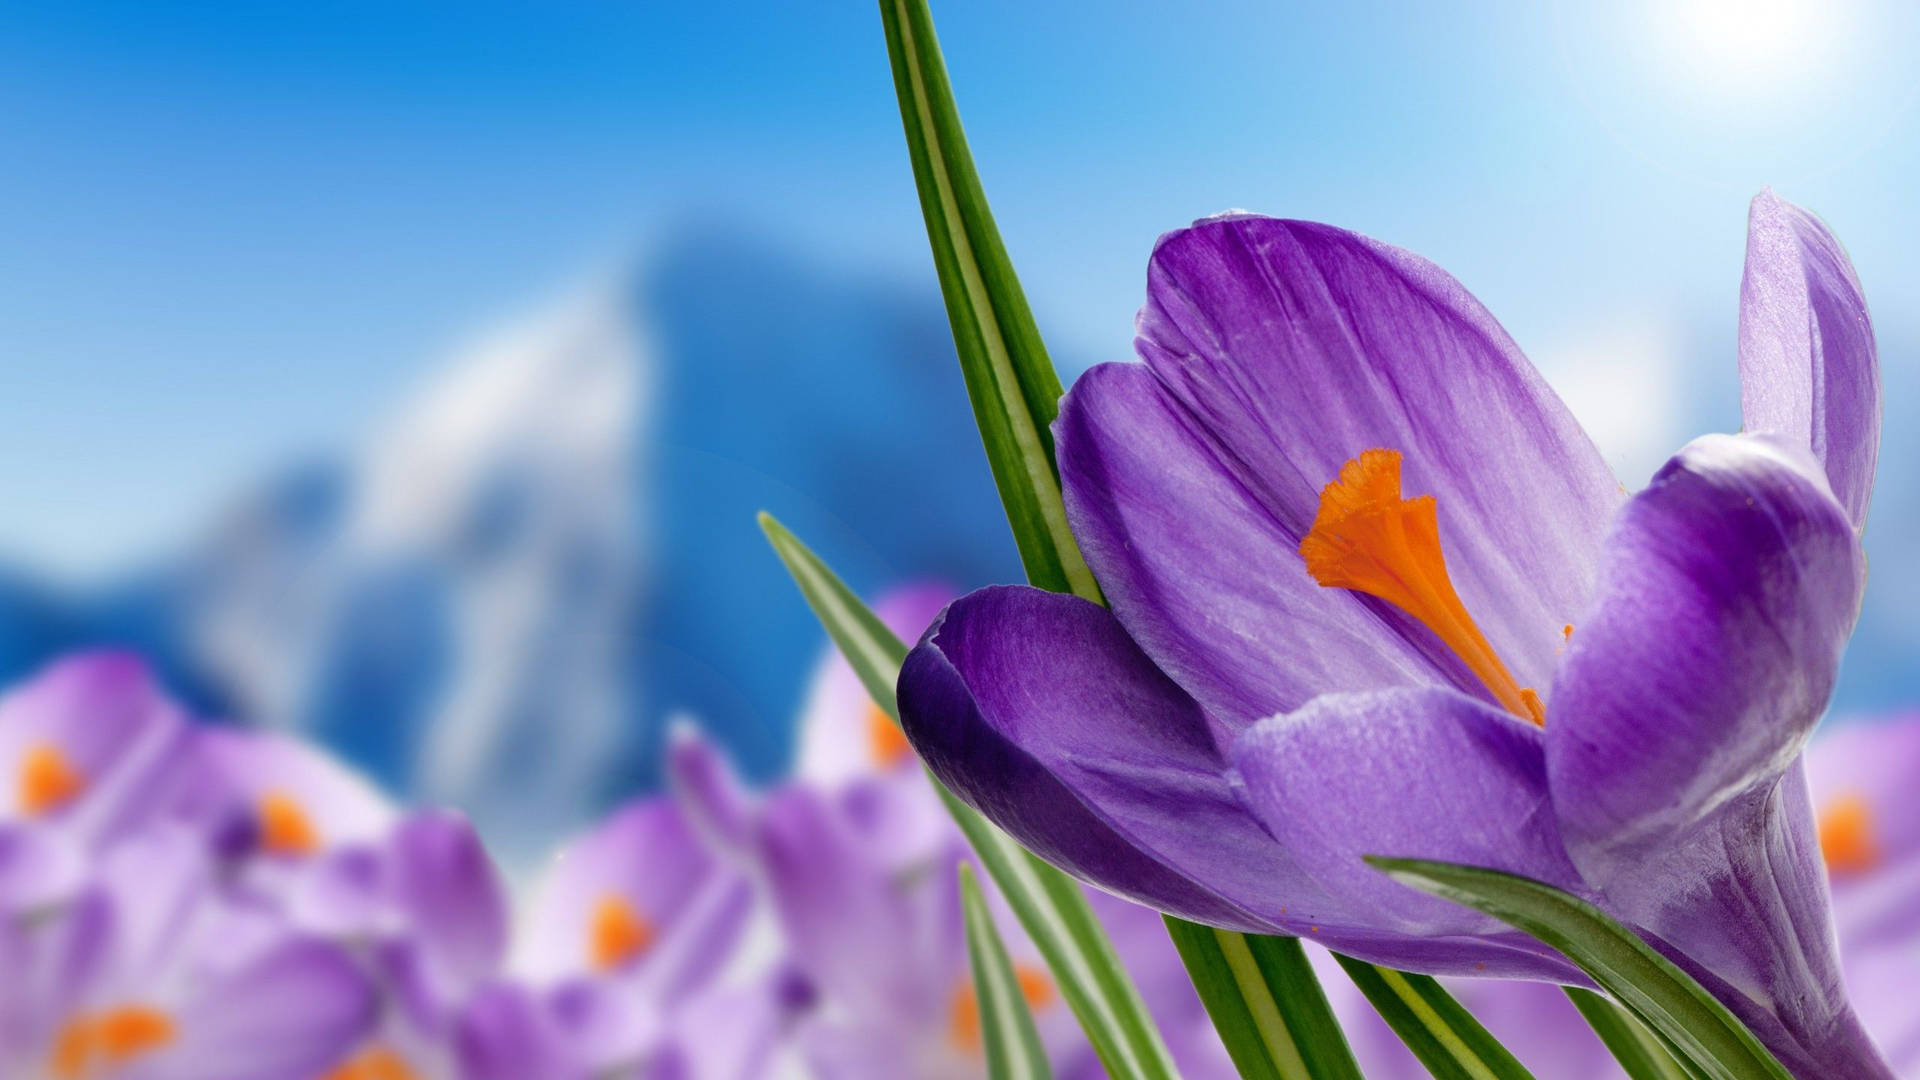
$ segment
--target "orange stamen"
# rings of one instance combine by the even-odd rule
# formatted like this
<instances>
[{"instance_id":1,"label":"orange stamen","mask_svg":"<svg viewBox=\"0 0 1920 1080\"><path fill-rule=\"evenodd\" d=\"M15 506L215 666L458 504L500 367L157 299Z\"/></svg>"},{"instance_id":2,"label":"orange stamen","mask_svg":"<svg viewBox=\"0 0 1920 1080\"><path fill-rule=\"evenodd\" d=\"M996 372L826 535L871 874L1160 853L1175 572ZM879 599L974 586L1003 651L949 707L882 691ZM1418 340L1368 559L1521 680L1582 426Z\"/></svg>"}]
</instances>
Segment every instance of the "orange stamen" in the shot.
<instances>
[{"instance_id":1,"label":"orange stamen","mask_svg":"<svg viewBox=\"0 0 1920 1080\"><path fill-rule=\"evenodd\" d=\"M42 742L32 746L23 759L17 780L18 804L22 813L30 817L43 816L72 800L85 788L85 780L56 745Z\"/></svg>"},{"instance_id":2,"label":"orange stamen","mask_svg":"<svg viewBox=\"0 0 1920 1080\"><path fill-rule=\"evenodd\" d=\"M96 1061L108 1067L121 1065L171 1044L178 1034L171 1016L163 1011L143 1006L127 1006L73 1019L58 1032L47 1068L55 1080L86 1080L94 1074Z\"/></svg>"},{"instance_id":3,"label":"orange stamen","mask_svg":"<svg viewBox=\"0 0 1920 1080\"><path fill-rule=\"evenodd\" d=\"M1873 838L1871 807L1865 798L1857 794L1847 794L1829 803L1818 817L1818 837L1822 853L1832 876L1841 876L1872 870L1880 861L1879 849Z\"/></svg>"},{"instance_id":4,"label":"orange stamen","mask_svg":"<svg viewBox=\"0 0 1920 1080\"><path fill-rule=\"evenodd\" d=\"M1404 500L1401 496L1401 453L1377 447L1344 464L1337 478L1323 488L1314 524L1298 548L1309 573L1321 586L1351 589L1388 601L1423 623L1463 660L1500 704L1519 718L1544 726L1545 710L1535 691L1519 686L1495 653L1457 595L1447 572L1438 531L1436 502L1430 494Z\"/></svg>"},{"instance_id":5,"label":"orange stamen","mask_svg":"<svg viewBox=\"0 0 1920 1080\"><path fill-rule=\"evenodd\" d=\"M257 809L259 821L261 846L270 853L288 856L306 856L317 852L322 846L321 836L297 800L281 792L269 792L260 798Z\"/></svg>"},{"instance_id":6,"label":"orange stamen","mask_svg":"<svg viewBox=\"0 0 1920 1080\"><path fill-rule=\"evenodd\" d=\"M908 758L912 752L911 746L897 723L875 704L868 703L866 717L866 726L870 755L874 764L883 770L892 768Z\"/></svg>"},{"instance_id":7,"label":"orange stamen","mask_svg":"<svg viewBox=\"0 0 1920 1080\"><path fill-rule=\"evenodd\" d=\"M965 981L957 988L950 1003L948 1033L949 1042L957 1048L970 1053L978 1053L982 1047L981 1021L976 991L972 981ZM1050 976L1044 969L1028 964L1015 964L1015 976L1023 996L1032 1011L1038 1013L1050 1006L1056 999L1056 989Z\"/></svg>"},{"instance_id":8,"label":"orange stamen","mask_svg":"<svg viewBox=\"0 0 1920 1080\"><path fill-rule=\"evenodd\" d=\"M656 937L656 931L652 924L623 898L610 894L601 899L595 910L589 934L589 961L594 970L605 973L621 967L650 948Z\"/></svg>"}]
</instances>

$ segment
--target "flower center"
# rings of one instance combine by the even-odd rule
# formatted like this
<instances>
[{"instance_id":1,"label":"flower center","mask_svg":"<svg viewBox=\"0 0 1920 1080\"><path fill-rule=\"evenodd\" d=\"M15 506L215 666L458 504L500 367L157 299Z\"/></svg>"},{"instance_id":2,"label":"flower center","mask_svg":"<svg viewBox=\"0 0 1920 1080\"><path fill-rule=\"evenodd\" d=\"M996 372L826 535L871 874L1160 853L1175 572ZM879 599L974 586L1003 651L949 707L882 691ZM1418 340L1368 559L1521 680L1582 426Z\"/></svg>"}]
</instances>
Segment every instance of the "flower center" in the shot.
<instances>
[{"instance_id":1,"label":"flower center","mask_svg":"<svg viewBox=\"0 0 1920 1080\"><path fill-rule=\"evenodd\" d=\"M1431 494L1405 500L1401 496L1401 452L1376 447L1345 463L1337 477L1323 488L1315 521L1298 548L1309 573L1320 586L1351 589L1391 603L1424 624L1465 663L1500 704L1516 716L1544 727L1545 709L1535 690L1519 686L1465 609L1448 576L1438 532L1436 502Z\"/></svg>"},{"instance_id":2,"label":"flower center","mask_svg":"<svg viewBox=\"0 0 1920 1080\"><path fill-rule=\"evenodd\" d=\"M114 1068L162 1048L174 1041L177 1032L171 1016L163 1011L143 1006L127 1006L89 1015L77 1016L60 1029L46 1070L57 1080L87 1080L96 1075L99 1067Z\"/></svg>"},{"instance_id":3,"label":"flower center","mask_svg":"<svg viewBox=\"0 0 1920 1080\"><path fill-rule=\"evenodd\" d=\"M420 1080L420 1075L411 1068L403 1057L387 1048L377 1046L358 1055L323 1077L322 1080Z\"/></svg>"},{"instance_id":4,"label":"flower center","mask_svg":"<svg viewBox=\"0 0 1920 1080\"><path fill-rule=\"evenodd\" d=\"M1831 874L1838 877L1872 870L1880 861L1879 849L1873 838L1872 811L1866 799L1856 793L1849 793L1834 800L1823 809L1818 818L1818 837L1822 854Z\"/></svg>"},{"instance_id":5,"label":"flower center","mask_svg":"<svg viewBox=\"0 0 1920 1080\"><path fill-rule=\"evenodd\" d=\"M610 972L624 965L650 948L657 935L654 926L622 897L608 893L596 906L590 928L588 950L590 967L599 972Z\"/></svg>"},{"instance_id":6,"label":"flower center","mask_svg":"<svg viewBox=\"0 0 1920 1080\"><path fill-rule=\"evenodd\" d=\"M85 779L53 743L41 742L32 746L22 760L17 779L17 798L20 811L28 817L38 817L50 813L79 795L85 786Z\"/></svg>"},{"instance_id":7,"label":"flower center","mask_svg":"<svg viewBox=\"0 0 1920 1080\"><path fill-rule=\"evenodd\" d=\"M272 854L297 857L311 855L322 847L322 838L299 802L283 792L268 792L260 798L257 807L261 846Z\"/></svg>"},{"instance_id":8,"label":"flower center","mask_svg":"<svg viewBox=\"0 0 1920 1080\"><path fill-rule=\"evenodd\" d=\"M869 703L867 707L867 733L870 756L874 764L881 769L891 769L911 755L911 745L898 725L878 705Z\"/></svg>"},{"instance_id":9,"label":"flower center","mask_svg":"<svg viewBox=\"0 0 1920 1080\"><path fill-rule=\"evenodd\" d=\"M969 1053L978 1053L982 1048L981 1019L976 991L972 981L963 982L954 992L949 1009L948 1040L953 1047ZM1056 993L1052 979L1046 971L1033 964L1015 964L1015 976L1023 996L1034 1013L1042 1012L1054 1002Z\"/></svg>"}]
</instances>

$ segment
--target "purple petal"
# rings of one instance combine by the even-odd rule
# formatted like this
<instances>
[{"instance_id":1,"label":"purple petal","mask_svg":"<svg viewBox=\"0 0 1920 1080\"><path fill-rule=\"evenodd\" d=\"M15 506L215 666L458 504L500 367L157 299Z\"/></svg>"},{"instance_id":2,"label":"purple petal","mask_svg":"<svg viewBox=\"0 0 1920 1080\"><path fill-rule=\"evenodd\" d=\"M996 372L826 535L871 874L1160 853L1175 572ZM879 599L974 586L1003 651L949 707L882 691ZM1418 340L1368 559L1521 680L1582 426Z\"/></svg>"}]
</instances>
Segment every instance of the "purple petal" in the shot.
<instances>
[{"instance_id":1,"label":"purple petal","mask_svg":"<svg viewBox=\"0 0 1920 1080\"><path fill-rule=\"evenodd\" d=\"M955 976L954 965L923 953L930 946L911 896L891 870L875 861L816 791L795 785L770 796L759 829L759 848L770 897L796 962L808 978L856 1017L937 1015Z\"/></svg>"},{"instance_id":2,"label":"purple petal","mask_svg":"<svg viewBox=\"0 0 1920 1080\"><path fill-rule=\"evenodd\" d=\"M291 940L235 972L201 987L180 1009L178 1042L156 1058L144 1076L182 1080L310 1080L345 1058L372 1029L377 1005L372 989L345 952L317 940Z\"/></svg>"},{"instance_id":3,"label":"purple petal","mask_svg":"<svg viewBox=\"0 0 1920 1080\"><path fill-rule=\"evenodd\" d=\"M1260 933L1282 929L1281 906L1307 912L1328 902L1233 795L1223 759L1198 705L1155 668L1107 611L1084 600L1019 586L980 590L955 602L905 661L898 689L905 728L917 751L943 783L1040 856L1104 888L1197 921Z\"/></svg>"},{"instance_id":4,"label":"purple petal","mask_svg":"<svg viewBox=\"0 0 1920 1080\"><path fill-rule=\"evenodd\" d=\"M457 1038L460 1076L468 1080L585 1080L591 1073L566 1044L565 1036L545 1004L534 992L517 985L502 984L484 989L474 998L461 1022Z\"/></svg>"},{"instance_id":5,"label":"purple petal","mask_svg":"<svg viewBox=\"0 0 1920 1080\"><path fill-rule=\"evenodd\" d=\"M693 827L707 844L731 856L740 856L751 842L751 822L754 811L753 798L738 778L724 752L701 731L689 723L676 723L669 735L666 768L667 785Z\"/></svg>"},{"instance_id":6,"label":"purple petal","mask_svg":"<svg viewBox=\"0 0 1920 1080\"><path fill-rule=\"evenodd\" d=\"M1158 662L1169 663L1170 636L1182 631L1196 657L1231 648L1253 618L1243 601L1215 619L1211 592L1183 599L1192 548L1159 544L1151 527L1127 559L1128 526L1156 514L1202 513L1200 529L1256 503L1271 519L1270 529L1295 543L1311 527L1322 489L1348 460L1375 446L1402 452L1406 493L1435 495L1452 580L1490 642L1523 685L1543 686L1555 666L1559 629L1584 607L1591 591L1591 561L1622 492L1593 445L1492 317L1446 272L1411 254L1329 226L1251 216L1208 219L1162 238L1153 255L1136 345L1180 419L1212 451L1213 465L1195 462L1188 494L1156 510L1125 488L1107 493L1105 470L1071 445L1079 391L1063 407L1060 466L1075 530L1120 619ZM1292 545L1279 544L1240 551L1244 583L1304 571ZM1246 722L1305 703L1276 684L1255 710L1225 717ZM1314 690L1359 690L1405 683L1384 671L1374 682L1317 686ZM1171 664L1168 672L1213 709L1212 695ZM1134 628L1155 615L1167 623L1164 639ZM1267 622L1295 617L1292 608L1276 607L1259 616ZM1112 479L1125 486L1138 478L1131 470Z\"/></svg>"},{"instance_id":7,"label":"purple petal","mask_svg":"<svg viewBox=\"0 0 1920 1080\"><path fill-rule=\"evenodd\" d=\"M392 889L390 881L390 861L382 845L356 844L338 845L320 857L306 874L297 876L286 902L289 920L302 927L332 939L369 939L390 930Z\"/></svg>"},{"instance_id":8,"label":"purple petal","mask_svg":"<svg viewBox=\"0 0 1920 1080\"><path fill-rule=\"evenodd\" d=\"M1398 885L1362 861L1366 854L1422 858L1502 869L1575 890L1581 886L1554 827L1539 729L1494 708L1449 690L1423 689L1322 696L1296 712L1264 721L1244 734L1235 751L1245 799L1306 872L1331 894L1345 915L1318 919L1308 932L1314 940L1372 961L1436 973L1499 974L1581 981L1566 962L1486 916Z\"/></svg>"},{"instance_id":9,"label":"purple petal","mask_svg":"<svg viewBox=\"0 0 1920 1080\"><path fill-rule=\"evenodd\" d=\"M1825 708L1860 600L1864 563L1850 518L1830 494L1824 474L1801 450L1768 436L1708 436L1685 447L1625 509L1608 543L1595 610L1575 629L1545 728L1554 804L1570 854L1611 911L1668 942L1692 969L1738 989L1729 1007L1767 1009L1746 1018L1777 1053L1833 1069L1855 1061L1823 1057L1847 1042L1832 1034L1856 1031L1841 988L1812 816L1796 756Z\"/></svg>"},{"instance_id":10,"label":"purple petal","mask_svg":"<svg viewBox=\"0 0 1920 1080\"><path fill-rule=\"evenodd\" d=\"M10 919L72 896L86 880L87 868L85 859L72 840L54 830L21 823L0 822L0 920Z\"/></svg>"},{"instance_id":11,"label":"purple petal","mask_svg":"<svg viewBox=\"0 0 1920 1080\"><path fill-rule=\"evenodd\" d=\"M430 963L437 979L449 990L463 991L496 973L505 955L509 925L508 907L500 876L467 818L449 810L412 814L399 826L390 842L394 900L410 931L410 937Z\"/></svg>"},{"instance_id":12,"label":"purple petal","mask_svg":"<svg viewBox=\"0 0 1920 1080\"><path fill-rule=\"evenodd\" d=\"M1770 786L1797 754L1826 706L1860 600L1865 563L1851 525L1813 464L1786 445L1760 436L1708 436L1688 444L1625 509L1608 544L1596 607L1574 630L1551 703L1546 731L1552 790L1569 851L1590 881L1603 885L1642 854L1700 823L1738 796Z\"/></svg>"},{"instance_id":13,"label":"purple petal","mask_svg":"<svg viewBox=\"0 0 1920 1080\"><path fill-rule=\"evenodd\" d=\"M1768 191L1756 196L1751 205L1739 335L1744 430L1777 433L1810 450L1823 467L1834 493L1857 528L1864 525L1876 468L1881 420L1881 390L1876 345L1863 291L1842 246L1816 217Z\"/></svg>"},{"instance_id":14,"label":"purple petal","mask_svg":"<svg viewBox=\"0 0 1920 1080\"><path fill-rule=\"evenodd\" d=\"M1489 706L1447 690L1427 689L1322 696L1296 712L1265 720L1244 734L1234 752L1249 804L1307 872L1354 909L1373 913L1375 929L1422 936L1497 933L1504 925L1487 916L1400 886L1363 862L1365 854L1418 858L1490 867L1576 889L1579 880L1561 845L1552 816L1540 729Z\"/></svg>"}]
</instances>

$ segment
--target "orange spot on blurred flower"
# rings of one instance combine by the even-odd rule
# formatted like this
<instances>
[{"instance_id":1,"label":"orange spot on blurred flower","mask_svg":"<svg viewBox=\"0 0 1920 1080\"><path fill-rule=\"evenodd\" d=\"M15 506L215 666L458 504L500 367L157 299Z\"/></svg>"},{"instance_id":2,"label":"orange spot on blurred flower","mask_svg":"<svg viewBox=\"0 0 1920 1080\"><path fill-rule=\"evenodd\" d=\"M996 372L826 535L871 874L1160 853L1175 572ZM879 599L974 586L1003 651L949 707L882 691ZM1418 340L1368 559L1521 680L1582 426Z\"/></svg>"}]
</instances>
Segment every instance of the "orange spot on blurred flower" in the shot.
<instances>
[{"instance_id":1,"label":"orange spot on blurred flower","mask_svg":"<svg viewBox=\"0 0 1920 1080\"><path fill-rule=\"evenodd\" d=\"M610 894L601 899L594 912L589 933L589 963L594 970L602 972L612 971L624 965L650 948L656 937L656 931L652 924L623 898Z\"/></svg>"},{"instance_id":2,"label":"orange spot on blurred flower","mask_svg":"<svg viewBox=\"0 0 1920 1080\"><path fill-rule=\"evenodd\" d=\"M17 780L17 801L21 812L28 817L42 816L67 803L81 793L85 786L85 780L56 745L42 741L30 747L22 761Z\"/></svg>"}]
</instances>

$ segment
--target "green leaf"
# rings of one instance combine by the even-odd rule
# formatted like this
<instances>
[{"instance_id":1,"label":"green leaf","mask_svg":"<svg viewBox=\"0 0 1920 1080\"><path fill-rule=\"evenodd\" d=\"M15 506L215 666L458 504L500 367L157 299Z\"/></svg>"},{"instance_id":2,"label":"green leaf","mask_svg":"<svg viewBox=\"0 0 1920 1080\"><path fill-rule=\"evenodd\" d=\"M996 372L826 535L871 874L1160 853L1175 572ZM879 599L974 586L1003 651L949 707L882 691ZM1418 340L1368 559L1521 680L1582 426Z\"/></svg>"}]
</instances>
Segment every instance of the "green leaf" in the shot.
<instances>
[{"instance_id":1,"label":"green leaf","mask_svg":"<svg viewBox=\"0 0 1920 1080\"><path fill-rule=\"evenodd\" d=\"M970 963L989 1076L994 1080L1050 1080L1051 1071L1021 985L970 866L963 863L958 869Z\"/></svg>"},{"instance_id":2,"label":"green leaf","mask_svg":"<svg viewBox=\"0 0 1920 1080\"><path fill-rule=\"evenodd\" d=\"M1240 1076L1246 1080L1361 1080L1361 1075L1337 1021L1297 939L1243 934L1209 927L1166 916L1167 929Z\"/></svg>"},{"instance_id":3,"label":"green leaf","mask_svg":"<svg viewBox=\"0 0 1920 1080\"><path fill-rule=\"evenodd\" d=\"M994 221L969 151L925 0L881 0L881 10L904 129L930 243L963 373L989 462L1030 582L1038 587L1098 600L1101 594L1068 528L1058 482L1050 429L1062 390Z\"/></svg>"},{"instance_id":4,"label":"green leaf","mask_svg":"<svg viewBox=\"0 0 1920 1080\"><path fill-rule=\"evenodd\" d=\"M1679 1056L1712 1080L1792 1080L1790 1074L1742 1024L1693 979L1597 907L1543 883L1495 870L1419 860L1368 857L1368 862L1400 882L1491 915L1531 935L1564 954L1640 1022L1663 1039Z\"/></svg>"},{"instance_id":5,"label":"green leaf","mask_svg":"<svg viewBox=\"0 0 1920 1080\"><path fill-rule=\"evenodd\" d=\"M1660 1040L1623 1008L1603 995L1577 987L1567 987L1564 991L1632 1080L1693 1080L1698 1074L1678 1061Z\"/></svg>"},{"instance_id":6,"label":"green leaf","mask_svg":"<svg viewBox=\"0 0 1920 1080\"><path fill-rule=\"evenodd\" d=\"M875 702L888 716L898 721L895 683L909 649L825 563L773 516L761 511L756 520L815 615Z\"/></svg>"},{"instance_id":7,"label":"green leaf","mask_svg":"<svg viewBox=\"0 0 1920 1080\"><path fill-rule=\"evenodd\" d=\"M987 871L1046 960L1066 1002L1074 1012L1109 1074L1117 1080L1176 1080L1178 1074L1159 1033L1131 981L1127 977L1077 881L1035 857L935 781L937 790ZM770 515L761 514L760 523L815 614L881 708L898 721L894 685L907 648L817 556Z\"/></svg>"},{"instance_id":8,"label":"green leaf","mask_svg":"<svg viewBox=\"0 0 1920 1080\"><path fill-rule=\"evenodd\" d=\"M1336 958L1380 1015L1437 1080L1531 1080L1531 1074L1432 977L1396 971L1337 954Z\"/></svg>"}]
</instances>

